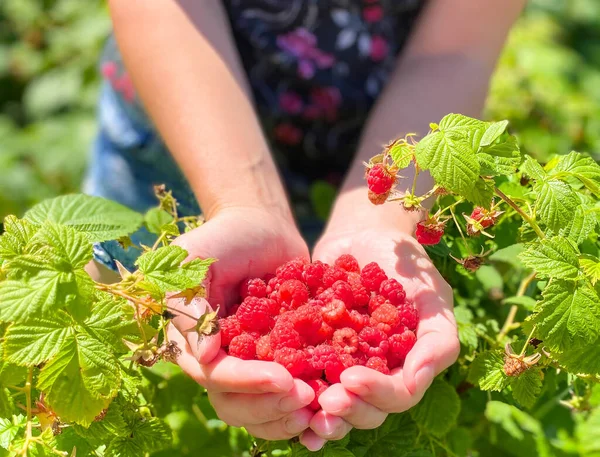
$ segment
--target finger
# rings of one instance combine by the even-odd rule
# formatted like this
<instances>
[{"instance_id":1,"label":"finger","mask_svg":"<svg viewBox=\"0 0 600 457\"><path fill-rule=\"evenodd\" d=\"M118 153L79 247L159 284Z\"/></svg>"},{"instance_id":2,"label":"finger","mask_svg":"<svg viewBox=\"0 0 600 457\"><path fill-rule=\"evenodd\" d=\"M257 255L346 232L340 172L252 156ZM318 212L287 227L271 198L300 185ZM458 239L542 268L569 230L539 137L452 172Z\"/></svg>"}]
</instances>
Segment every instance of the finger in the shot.
<instances>
[{"instance_id":1,"label":"finger","mask_svg":"<svg viewBox=\"0 0 600 457\"><path fill-rule=\"evenodd\" d=\"M209 398L212 405L217 412L220 419L230 425L239 427L243 426L260 424L281 419L293 412L307 406L314 398L314 390L301 380L294 380L294 387L287 393L248 394L209 392Z\"/></svg>"},{"instance_id":2,"label":"finger","mask_svg":"<svg viewBox=\"0 0 600 457\"><path fill-rule=\"evenodd\" d=\"M326 444L327 440L320 437L311 429L307 429L307 430L303 432L300 436L299 440L301 444L305 446L309 451L315 452L319 450Z\"/></svg>"},{"instance_id":3,"label":"finger","mask_svg":"<svg viewBox=\"0 0 600 457\"><path fill-rule=\"evenodd\" d=\"M185 339L175 328L171 327L168 334L170 339L178 344L182 351L177 360L183 371L200 384L209 390L220 392L231 392L257 394L270 392L274 393L289 392L294 386L294 380L287 370L282 366L273 362L253 361L248 361L225 355L224 351L220 350L216 358L207 365L200 365L196 359Z\"/></svg>"},{"instance_id":4,"label":"finger","mask_svg":"<svg viewBox=\"0 0 600 457\"><path fill-rule=\"evenodd\" d=\"M219 332L215 335L200 337L196 328L198 319L207 312L213 311L207 301L203 299L195 299L187 306L184 298L172 298L168 300L168 304L176 316L172 319L172 323L186 339L192 351L199 363L203 364L207 364L215 358L219 351L221 344L221 338Z\"/></svg>"},{"instance_id":5,"label":"finger","mask_svg":"<svg viewBox=\"0 0 600 457\"><path fill-rule=\"evenodd\" d=\"M323 410L331 415L341 417L356 429L371 429L379 427L385 421L387 414L376 407L366 402L356 395L346 390L340 383L334 384L319 396L319 402Z\"/></svg>"},{"instance_id":6,"label":"finger","mask_svg":"<svg viewBox=\"0 0 600 457\"><path fill-rule=\"evenodd\" d=\"M308 428L313 412L307 408L303 408L292 413L278 420L257 425L250 425L245 427L250 434L256 437L274 441L277 440L286 440L297 436Z\"/></svg>"},{"instance_id":7,"label":"finger","mask_svg":"<svg viewBox=\"0 0 600 457\"><path fill-rule=\"evenodd\" d=\"M313 417L310 422L310 428L320 437L326 440L339 440L341 439L352 430L352 426L342 418L331 415L320 409Z\"/></svg>"}]
</instances>

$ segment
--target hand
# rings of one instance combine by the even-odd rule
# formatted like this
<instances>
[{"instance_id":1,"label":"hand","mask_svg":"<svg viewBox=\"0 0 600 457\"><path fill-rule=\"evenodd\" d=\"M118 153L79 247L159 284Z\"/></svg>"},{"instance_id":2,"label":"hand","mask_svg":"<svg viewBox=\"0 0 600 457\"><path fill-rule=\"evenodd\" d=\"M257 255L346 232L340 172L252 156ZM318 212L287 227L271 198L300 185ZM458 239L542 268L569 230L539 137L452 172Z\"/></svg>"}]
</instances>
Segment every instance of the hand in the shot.
<instances>
[{"instance_id":1,"label":"hand","mask_svg":"<svg viewBox=\"0 0 600 457\"><path fill-rule=\"evenodd\" d=\"M341 383L332 386L318 398L323 409L311 419L311 430L305 431L300 440L310 449L317 449L324 444L325 440L340 439L354 427L361 429L377 428L385 419L387 414L406 411L419 402L436 375L456 361L460 348L453 311L452 289L443 279L417 241L407 233L390 229L362 229L326 233L315 248L313 259L331 263L343 253L354 254L362 268L367 263L375 261L385 270L388 276L396 278L405 288L408 298L413 300L419 311L420 317L416 344L407 357L403 367L392 370L391 375L384 375L376 371L360 366L349 368L341 375Z\"/></svg>"},{"instance_id":2,"label":"hand","mask_svg":"<svg viewBox=\"0 0 600 457\"><path fill-rule=\"evenodd\" d=\"M210 400L220 418L231 426L243 426L254 436L272 440L287 439L298 435L307 428L314 413L305 407L314 399L314 391L303 381L293 379L284 367L273 362L248 361L228 356L220 347L220 335L202 338L199 345L196 331L186 331L194 326L195 320L180 314L173 321L168 333L170 340L177 342L182 351L177 362L186 373L207 389ZM233 208L222 211L200 227L180 237L175 243L188 251L190 258L204 258L211 257L219 259L211 267L207 283L208 300L194 299L191 304L186 306L183 299L170 299L170 306L200 317L210 307L220 306L221 312L225 312L239 294L240 282L249 277L260 277L275 270L280 264L300 256L308 258L308 250L292 222L271 212L260 209Z\"/></svg>"}]
</instances>

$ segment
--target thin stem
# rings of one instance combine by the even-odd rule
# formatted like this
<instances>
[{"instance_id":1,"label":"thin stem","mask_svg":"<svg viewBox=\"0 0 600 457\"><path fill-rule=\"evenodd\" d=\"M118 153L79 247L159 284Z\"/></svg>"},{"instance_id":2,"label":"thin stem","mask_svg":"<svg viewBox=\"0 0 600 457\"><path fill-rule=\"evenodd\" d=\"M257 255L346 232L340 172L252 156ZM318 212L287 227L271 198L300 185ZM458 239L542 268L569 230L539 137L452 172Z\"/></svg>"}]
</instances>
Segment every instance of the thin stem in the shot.
<instances>
[{"instance_id":1,"label":"thin stem","mask_svg":"<svg viewBox=\"0 0 600 457\"><path fill-rule=\"evenodd\" d=\"M508 332L514 328L514 320L516 316L518 309L518 305L512 305L509 311L509 313L497 338L497 342L501 342ZM536 276L536 272L532 272L532 273L522 280L520 284L517 292L517 296L524 296L527 289Z\"/></svg>"},{"instance_id":2,"label":"thin stem","mask_svg":"<svg viewBox=\"0 0 600 457\"><path fill-rule=\"evenodd\" d=\"M533 335L536 329L536 325L534 325L530 333L525 342L521 351L519 355L519 357L523 357L526 351L527 346Z\"/></svg>"},{"instance_id":3,"label":"thin stem","mask_svg":"<svg viewBox=\"0 0 600 457\"><path fill-rule=\"evenodd\" d=\"M26 429L25 439L23 452L24 456L27 456L28 450L29 445L33 438L32 433L32 400L31 396L33 373L33 367L29 368L24 389L25 394L26 398L26 418L27 422Z\"/></svg>"},{"instance_id":4,"label":"thin stem","mask_svg":"<svg viewBox=\"0 0 600 457\"><path fill-rule=\"evenodd\" d=\"M167 234L166 232L162 232L160 236L157 239L151 249L152 249L152 251L156 250L161 242L164 240Z\"/></svg>"},{"instance_id":5,"label":"thin stem","mask_svg":"<svg viewBox=\"0 0 600 457\"><path fill-rule=\"evenodd\" d=\"M470 248L467 240L463 233L462 228L458 221L454 212L454 208L450 207L450 212L456 226L464 243L466 249L469 255L472 255L472 252Z\"/></svg>"},{"instance_id":6,"label":"thin stem","mask_svg":"<svg viewBox=\"0 0 600 457\"><path fill-rule=\"evenodd\" d=\"M415 193L417 184L417 180L419 172L415 164L415 171L412 186L411 193L414 197Z\"/></svg>"},{"instance_id":7,"label":"thin stem","mask_svg":"<svg viewBox=\"0 0 600 457\"><path fill-rule=\"evenodd\" d=\"M511 199L507 196L499 189L495 186L494 190L496 194L505 202L515 210L533 229L540 239L544 239L545 235L535 220L531 217L524 211Z\"/></svg>"}]
</instances>

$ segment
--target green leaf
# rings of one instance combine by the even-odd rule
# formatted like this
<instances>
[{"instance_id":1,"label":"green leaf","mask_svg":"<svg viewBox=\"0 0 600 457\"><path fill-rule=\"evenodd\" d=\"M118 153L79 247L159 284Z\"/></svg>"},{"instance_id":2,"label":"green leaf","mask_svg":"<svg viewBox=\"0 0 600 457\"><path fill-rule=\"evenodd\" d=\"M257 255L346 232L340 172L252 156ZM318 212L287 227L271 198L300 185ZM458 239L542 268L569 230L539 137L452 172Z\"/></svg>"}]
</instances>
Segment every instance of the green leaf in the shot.
<instances>
[{"instance_id":1,"label":"green leaf","mask_svg":"<svg viewBox=\"0 0 600 457\"><path fill-rule=\"evenodd\" d=\"M579 252L572 246L570 242L560 236L550 237L531 244L524 252L520 254L520 258L526 266L536 271L540 278L576 279L579 275L579 265L578 256Z\"/></svg>"},{"instance_id":2,"label":"green leaf","mask_svg":"<svg viewBox=\"0 0 600 457\"><path fill-rule=\"evenodd\" d=\"M534 159L530 156L526 156L524 161L521 167L521 171L531 178L538 181L546 181L546 173L542 166Z\"/></svg>"},{"instance_id":3,"label":"green leaf","mask_svg":"<svg viewBox=\"0 0 600 457\"><path fill-rule=\"evenodd\" d=\"M124 353L129 351L123 342L123 338L132 331L132 327L136 327L133 321L133 309L128 305L121 301L117 301L111 297L104 297L93 305L91 314L85 321L83 326L86 332L99 341L107 345L116 353ZM124 318L129 314L129 319Z\"/></svg>"},{"instance_id":4,"label":"green leaf","mask_svg":"<svg viewBox=\"0 0 600 457\"><path fill-rule=\"evenodd\" d=\"M4 351L6 360L17 365L28 366L34 366L46 361L56 355L60 349L67 336L71 334L73 330L70 326L67 316L62 313L57 313L54 317L46 319L38 318L19 324L14 324L10 326L4 337Z\"/></svg>"},{"instance_id":5,"label":"green leaf","mask_svg":"<svg viewBox=\"0 0 600 457\"><path fill-rule=\"evenodd\" d=\"M591 205L586 205L583 201L577 208L566 226L562 227L559 232L560 235L566 237L577 245L580 245L593 231L597 223L596 215L594 213L591 209ZM578 197L583 197L580 193Z\"/></svg>"},{"instance_id":6,"label":"green leaf","mask_svg":"<svg viewBox=\"0 0 600 457\"><path fill-rule=\"evenodd\" d=\"M67 226L57 224L50 222L45 222L33 237L30 242L32 249L36 249L35 256L41 256L42 268L49 269L47 264L50 263L52 268L61 271L70 271L82 268L92 259L92 244L83 234Z\"/></svg>"},{"instance_id":7,"label":"green leaf","mask_svg":"<svg viewBox=\"0 0 600 457\"><path fill-rule=\"evenodd\" d=\"M559 365L569 372L594 376L600 376L600 338L592 342L584 348L578 347L573 347L567 348L562 352L555 351L551 354L553 359L557 361Z\"/></svg>"},{"instance_id":8,"label":"green leaf","mask_svg":"<svg viewBox=\"0 0 600 457\"><path fill-rule=\"evenodd\" d=\"M88 427L97 415L110 404L111 400L117 393L120 383L120 374L119 365L109 349L98 341L85 334L80 334L65 340L58 354L45 365L38 378L38 389L44 392L46 400L55 412L65 420L74 422Z\"/></svg>"},{"instance_id":9,"label":"green leaf","mask_svg":"<svg viewBox=\"0 0 600 457\"><path fill-rule=\"evenodd\" d=\"M587 189L595 195L600 197L600 167L593 158L584 156L574 151L566 155L561 156L556 166L550 174L558 177L567 176L571 176L582 182Z\"/></svg>"},{"instance_id":10,"label":"green leaf","mask_svg":"<svg viewBox=\"0 0 600 457\"><path fill-rule=\"evenodd\" d=\"M579 263L586 276L594 286L600 279L600 259L594 256L586 254L582 254L579 258Z\"/></svg>"},{"instance_id":11,"label":"green leaf","mask_svg":"<svg viewBox=\"0 0 600 457\"><path fill-rule=\"evenodd\" d=\"M473 320L473 312L465 306L456 306L454 311L458 329L460 343L472 350L477 349L478 341L478 337L476 329L472 322Z\"/></svg>"},{"instance_id":12,"label":"green leaf","mask_svg":"<svg viewBox=\"0 0 600 457\"><path fill-rule=\"evenodd\" d=\"M154 452L166 447L172 442L172 432L163 421L154 417L152 418L143 420L135 424L133 428L124 436L116 438L110 442L105 453L105 457L137 457L148 452Z\"/></svg>"},{"instance_id":13,"label":"green leaf","mask_svg":"<svg viewBox=\"0 0 600 457\"><path fill-rule=\"evenodd\" d=\"M541 392L542 386L542 371L537 367L532 367L514 379L511 385L513 397L519 404L526 408L532 408Z\"/></svg>"},{"instance_id":14,"label":"green leaf","mask_svg":"<svg viewBox=\"0 0 600 457\"><path fill-rule=\"evenodd\" d=\"M505 141L480 148L477 155L477 159L481 167L481 175L485 176L508 175L515 173L521 162L521 153L515 136L509 136Z\"/></svg>"},{"instance_id":15,"label":"green leaf","mask_svg":"<svg viewBox=\"0 0 600 457\"><path fill-rule=\"evenodd\" d=\"M403 142L396 142L387 150L394 163L398 169L403 169L407 167L411 163L413 156L413 152L411 147L407 143Z\"/></svg>"},{"instance_id":16,"label":"green leaf","mask_svg":"<svg viewBox=\"0 0 600 457\"><path fill-rule=\"evenodd\" d=\"M501 391L510 384L510 380L504 372L504 359L501 351L490 351L479 353L471 365L468 376L468 381L478 386L485 391Z\"/></svg>"},{"instance_id":17,"label":"green leaf","mask_svg":"<svg viewBox=\"0 0 600 457\"><path fill-rule=\"evenodd\" d=\"M455 389L448 383L440 379L436 379L426 392L422 400L414 407L409 411L412 417L423 432L431 434L435 436L442 437L456 424L461 407L460 399Z\"/></svg>"},{"instance_id":18,"label":"green leaf","mask_svg":"<svg viewBox=\"0 0 600 457\"><path fill-rule=\"evenodd\" d=\"M13 413L13 403L10 392L4 387L0 386L0 418L8 418L12 417Z\"/></svg>"},{"instance_id":19,"label":"green leaf","mask_svg":"<svg viewBox=\"0 0 600 457\"><path fill-rule=\"evenodd\" d=\"M324 221L326 221L330 213L337 194L337 190L335 186L323 180L318 180L313 183L310 188L310 199L313 208L318 217Z\"/></svg>"},{"instance_id":20,"label":"green leaf","mask_svg":"<svg viewBox=\"0 0 600 457\"><path fill-rule=\"evenodd\" d=\"M157 207L151 209L145 214L144 219L146 226L151 233L160 234L164 226L172 222L174 218L167 212L161 208Z\"/></svg>"},{"instance_id":21,"label":"green leaf","mask_svg":"<svg viewBox=\"0 0 600 457\"><path fill-rule=\"evenodd\" d=\"M558 234L561 228L568 225L580 204L580 200L577 196L576 192L566 183L557 179L549 179L542 181L537 181L534 185L534 190L537 195L536 209L541 219L547 227L554 231Z\"/></svg>"},{"instance_id":22,"label":"green leaf","mask_svg":"<svg viewBox=\"0 0 600 457\"><path fill-rule=\"evenodd\" d=\"M73 426L78 435L86 439L87 441L96 445L96 447L106 443L116 436L126 435L129 432L128 427L123 417L123 413L118 400L114 400L110 405L104 417L99 421L95 421L87 428L76 424Z\"/></svg>"},{"instance_id":23,"label":"green leaf","mask_svg":"<svg viewBox=\"0 0 600 457\"><path fill-rule=\"evenodd\" d=\"M187 256L187 252L183 249L177 246L172 245L159 248L154 251L148 251L138 258L136 264L144 275L146 280L158 286L164 291L178 291L195 287L201 284L205 278L210 266L215 260L213 259L195 259L182 265L181 263Z\"/></svg>"},{"instance_id":24,"label":"green leaf","mask_svg":"<svg viewBox=\"0 0 600 457\"><path fill-rule=\"evenodd\" d=\"M140 227L143 221L142 215L115 202L101 198L80 194L75 194L57 197L37 204L25 214L25 219L37 225L42 225L47 221L69 226L76 230L85 234L90 241L96 242L116 239L133 233Z\"/></svg>"},{"instance_id":25,"label":"green leaf","mask_svg":"<svg viewBox=\"0 0 600 457\"><path fill-rule=\"evenodd\" d=\"M354 453L347 449L342 445L334 441L329 441L321 450L314 452L310 451L300 443L293 443L291 447L291 452L290 457L356 457Z\"/></svg>"},{"instance_id":26,"label":"green leaf","mask_svg":"<svg viewBox=\"0 0 600 457\"><path fill-rule=\"evenodd\" d=\"M0 237L0 259L11 259L20 255L24 252L24 249L34 235L37 229L38 228L24 220L19 219L14 216L10 215L4 219L4 232Z\"/></svg>"},{"instance_id":27,"label":"green leaf","mask_svg":"<svg viewBox=\"0 0 600 457\"><path fill-rule=\"evenodd\" d=\"M523 264L520 260L520 254L524 249L524 244L520 243L517 243L498 250L489 256L489 260L495 262L501 262L506 263L516 268L523 268Z\"/></svg>"},{"instance_id":28,"label":"green leaf","mask_svg":"<svg viewBox=\"0 0 600 457\"><path fill-rule=\"evenodd\" d=\"M388 455L396 457L405 457L411 453L415 448L417 436L417 426L407 412L400 414L390 414L384 423L378 428L371 430L358 430L356 429L351 432L350 441L347 448L357 457L380 457L384 455Z\"/></svg>"},{"instance_id":29,"label":"green leaf","mask_svg":"<svg viewBox=\"0 0 600 457\"><path fill-rule=\"evenodd\" d=\"M580 452L583 457L600 457L600 409L594 409L586 419L577 424L576 431L576 435L578 439L580 448Z\"/></svg>"},{"instance_id":30,"label":"green leaf","mask_svg":"<svg viewBox=\"0 0 600 457\"><path fill-rule=\"evenodd\" d=\"M514 297L509 297L503 300L502 303L504 306L505 304L512 305L518 305L529 311L533 311L537 301L533 298L528 296L512 296Z\"/></svg>"},{"instance_id":31,"label":"green leaf","mask_svg":"<svg viewBox=\"0 0 600 457\"><path fill-rule=\"evenodd\" d=\"M600 329L600 300L592 287L587 282L570 282L562 280L553 280L546 287L543 292L541 301L536 305L535 314L532 319L537 325L537 337L543 340L545 345L552 350L561 350L571 347L582 347L589 344L597 339Z\"/></svg>"},{"instance_id":32,"label":"green leaf","mask_svg":"<svg viewBox=\"0 0 600 457\"><path fill-rule=\"evenodd\" d=\"M0 418L0 447L5 449L9 449L9 447L14 438L22 431L24 430L27 423L26 417L21 414L10 418Z\"/></svg>"},{"instance_id":33,"label":"green leaf","mask_svg":"<svg viewBox=\"0 0 600 457\"><path fill-rule=\"evenodd\" d=\"M480 141L480 147L484 147L492 145L506 130L508 126L509 122L508 120L502 120L504 121L490 123Z\"/></svg>"}]
</instances>

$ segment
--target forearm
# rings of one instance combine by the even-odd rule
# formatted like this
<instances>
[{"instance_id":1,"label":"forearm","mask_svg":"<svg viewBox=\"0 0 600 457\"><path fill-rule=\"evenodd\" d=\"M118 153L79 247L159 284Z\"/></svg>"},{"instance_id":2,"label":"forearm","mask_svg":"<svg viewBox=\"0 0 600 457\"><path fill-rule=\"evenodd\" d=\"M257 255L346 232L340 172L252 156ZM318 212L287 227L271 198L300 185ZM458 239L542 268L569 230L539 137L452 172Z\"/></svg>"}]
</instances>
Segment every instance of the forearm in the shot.
<instances>
[{"instance_id":1,"label":"forearm","mask_svg":"<svg viewBox=\"0 0 600 457\"><path fill-rule=\"evenodd\" d=\"M286 217L291 217L284 191L253 108L244 74L230 36L229 27L220 3L215 1L175 0L148 1L144 0L111 0L110 5L116 36L123 58L140 98L169 149L180 166L195 193L204 214L209 218L221 208L235 206L261 206L280 212Z\"/></svg>"}]
</instances>

